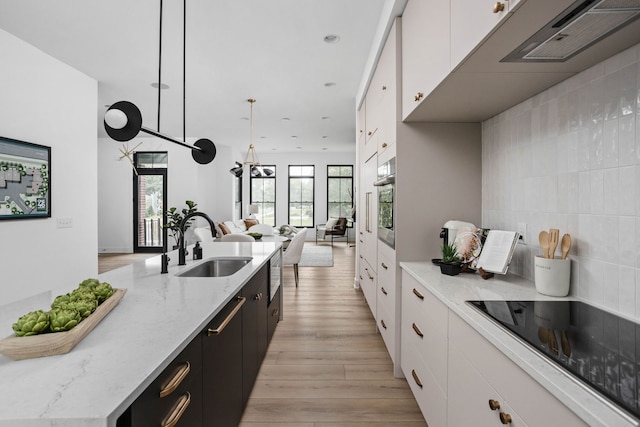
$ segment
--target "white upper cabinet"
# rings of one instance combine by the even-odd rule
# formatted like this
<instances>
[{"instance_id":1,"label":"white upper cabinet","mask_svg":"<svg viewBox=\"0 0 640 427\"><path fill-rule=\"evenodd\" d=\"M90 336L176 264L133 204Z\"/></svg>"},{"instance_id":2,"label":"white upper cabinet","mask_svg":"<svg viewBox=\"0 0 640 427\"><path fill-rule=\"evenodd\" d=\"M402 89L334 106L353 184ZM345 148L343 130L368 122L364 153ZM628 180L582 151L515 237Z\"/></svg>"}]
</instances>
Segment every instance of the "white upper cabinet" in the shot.
<instances>
[{"instance_id":1,"label":"white upper cabinet","mask_svg":"<svg viewBox=\"0 0 640 427\"><path fill-rule=\"evenodd\" d=\"M404 121L407 117L450 72L450 0L409 0L402 16L402 117Z\"/></svg>"},{"instance_id":2,"label":"white upper cabinet","mask_svg":"<svg viewBox=\"0 0 640 427\"><path fill-rule=\"evenodd\" d=\"M451 67L454 68L476 47L509 12L510 1L474 0L451 0L451 14L450 18L451 26Z\"/></svg>"}]
</instances>

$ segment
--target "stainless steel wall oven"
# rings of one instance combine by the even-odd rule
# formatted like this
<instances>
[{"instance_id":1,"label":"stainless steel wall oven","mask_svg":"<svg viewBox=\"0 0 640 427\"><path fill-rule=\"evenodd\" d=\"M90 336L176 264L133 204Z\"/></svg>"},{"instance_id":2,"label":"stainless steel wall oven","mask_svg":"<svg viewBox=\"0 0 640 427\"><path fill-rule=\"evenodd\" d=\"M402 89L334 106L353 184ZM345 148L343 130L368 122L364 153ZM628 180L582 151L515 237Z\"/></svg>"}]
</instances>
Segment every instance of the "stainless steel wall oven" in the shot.
<instances>
[{"instance_id":1,"label":"stainless steel wall oven","mask_svg":"<svg viewBox=\"0 0 640 427\"><path fill-rule=\"evenodd\" d=\"M394 212L396 203L395 190L395 175L396 171L395 164L395 157L378 167L378 179L374 184L378 190L378 239L394 249L395 247L395 217Z\"/></svg>"}]
</instances>

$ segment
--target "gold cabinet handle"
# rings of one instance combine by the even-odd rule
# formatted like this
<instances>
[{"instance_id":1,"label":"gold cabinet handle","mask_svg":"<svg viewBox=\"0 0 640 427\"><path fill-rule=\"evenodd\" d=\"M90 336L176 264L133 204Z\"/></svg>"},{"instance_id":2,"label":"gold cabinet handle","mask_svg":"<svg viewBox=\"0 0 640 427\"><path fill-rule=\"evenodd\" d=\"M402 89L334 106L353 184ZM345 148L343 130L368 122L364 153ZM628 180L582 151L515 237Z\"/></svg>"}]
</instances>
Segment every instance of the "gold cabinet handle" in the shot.
<instances>
[{"instance_id":1,"label":"gold cabinet handle","mask_svg":"<svg viewBox=\"0 0 640 427\"><path fill-rule=\"evenodd\" d=\"M369 131L368 134L370 137L372 135L372 131Z\"/></svg>"},{"instance_id":2,"label":"gold cabinet handle","mask_svg":"<svg viewBox=\"0 0 640 427\"><path fill-rule=\"evenodd\" d=\"M175 373L166 383L161 386L160 393L161 398L165 397L169 395L177 389L180 384L189 373L190 371L190 363L191 362L187 361L179 366Z\"/></svg>"},{"instance_id":3,"label":"gold cabinet handle","mask_svg":"<svg viewBox=\"0 0 640 427\"><path fill-rule=\"evenodd\" d=\"M386 331L387 327L383 319L381 319L380 322L382 326Z\"/></svg>"},{"instance_id":4,"label":"gold cabinet handle","mask_svg":"<svg viewBox=\"0 0 640 427\"><path fill-rule=\"evenodd\" d=\"M191 396L189 392L187 392L182 396L180 397L174 406L171 411L164 419L161 423L161 427L175 427L186 410L190 403Z\"/></svg>"},{"instance_id":5,"label":"gold cabinet handle","mask_svg":"<svg viewBox=\"0 0 640 427\"><path fill-rule=\"evenodd\" d=\"M278 317L279 315L279 309L274 309L272 313L272 317Z\"/></svg>"},{"instance_id":6,"label":"gold cabinet handle","mask_svg":"<svg viewBox=\"0 0 640 427\"><path fill-rule=\"evenodd\" d=\"M388 295L388 293L384 287L381 287L381 291L384 295Z\"/></svg>"},{"instance_id":7,"label":"gold cabinet handle","mask_svg":"<svg viewBox=\"0 0 640 427\"><path fill-rule=\"evenodd\" d=\"M382 88L383 91L387 89L387 86L385 85L383 85Z\"/></svg>"},{"instance_id":8,"label":"gold cabinet handle","mask_svg":"<svg viewBox=\"0 0 640 427\"><path fill-rule=\"evenodd\" d=\"M261 292L259 293L254 296L254 300L261 301L263 296L263 293Z\"/></svg>"},{"instance_id":9,"label":"gold cabinet handle","mask_svg":"<svg viewBox=\"0 0 640 427\"><path fill-rule=\"evenodd\" d=\"M418 92L414 97L414 101L419 101L423 98L424 94L422 92Z\"/></svg>"},{"instance_id":10,"label":"gold cabinet handle","mask_svg":"<svg viewBox=\"0 0 640 427\"><path fill-rule=\"evenodd\" d=\"M421 388L423 388L423 385L416 372L414 371L416 370L412 370L412 376L417 385Z\"/></svg>"},{"instance_id":11,"label":"gold cabinet handle","mask_svg":"<svg viewBox=\"0 0 640 427\"><path fill-rule=\"evenodd\" d=\"M489 399L488 404L489 402L489 406L492 411L501 409L500 408L500 404L499 401L493 399Z\"/></svg>"},{"instance_id":12,"label":"gold cabinet handle","mask_svg":"<svg viewBox=\"0 0 640 427\"><path fill-rule=\"evenodd\" d=\"M505 4L502 2L496 2L493 7L493 13L498 13L504 11L505 7Z\"/></svg>"},{"instance_id":13,"label":"gold cabinet handle","mask_svg":"<svg viewBox=\"0 0 640 427\"><path fill-rule=\"evenodd\" d=\"M369 272L368 268L365 268L365 270L367 274L369 279L372 280L375 278L369 274Z\"/></svg>"},{"instance_id":14,"label":"gold cabinet handle","mask_svg":"<svg viewBox=\"0 0 640 427\"><path fill-rule=\"evenodd\" d=\"M424 297L417 289L413 288L413 293L421 300L425 299L424 298Z\"/></svg>"},{"instance_id":15,"label":"gold cabinet handle","mask_svg":"<svg viewBox=\"0 0 640 427\"><path fill-rule=\"evenodd\" d=\"M386 148L388 145L386 142L382 144L382 148Z\"/></svg>"},{"instance_id":16,"label":"gold cabinet handle","mask_svg":"<svg viewBox=\"0 0 640 427\"><path fill-rule=\"evenodd\" d=\"M500 420L503 425L511 424L512 420L511 416L510 415L506 413L500 412L499 417L500 415Z\"/></svg>"},{"instance_id":17,"label":"gold cabinet handle","mask_svg":"<svg viewBox=\"0 0 640 427\"><path fill-rule=\"evenodd\" d=\"M414 331L419 337L423 338L424 334L423 333L418 326L414 323L413 322L412 327Z\"/></svg>"},{"instance_id":18,"label":"gold cabinet handle","mask_svg":"<svg viewBox=\"0 0 640 427\"><path fill-rule=\"evenodd\" d=\"M388 269L388 266L383 262L381 262L381 266L386 270Z\"/></svg>"},{"instance_id":19,"label":"gold cabinet handle","mask_svg":"<svg viewBox=\"0 0 640 427\"><path fill-rule=\"evenodd\" d=\"M221 333L228 324L238 312L245 303L246 301L246 297L241 296L237 298L238 304L234 308L230 314L225 318L217 328L209 328L207 331L207 336L216 335Z\"/></svg>"}]
</instances>

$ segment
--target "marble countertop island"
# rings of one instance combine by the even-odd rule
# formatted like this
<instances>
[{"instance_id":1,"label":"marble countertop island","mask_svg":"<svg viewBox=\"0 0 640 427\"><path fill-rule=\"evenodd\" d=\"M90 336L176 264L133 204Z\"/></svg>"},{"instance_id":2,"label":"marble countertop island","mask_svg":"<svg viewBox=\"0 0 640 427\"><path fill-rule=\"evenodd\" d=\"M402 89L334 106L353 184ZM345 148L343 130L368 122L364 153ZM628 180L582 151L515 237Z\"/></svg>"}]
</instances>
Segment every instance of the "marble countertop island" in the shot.
<instances>
[{"instance_id":1,"label":"marble countertop island","mask_svg":"<svg viewBox=\"0 0 640 427\"><path fill-rule=\"evenodd\" d=\"M115 288L126 288L127 292L117 306L74 348L67 354L15 361L0 354L0 427L111 427L116 425L116 420L137 397L186 346L246 283L281 248L281 243L269 242L250 243L203 243L203 260L195 261L188 259L186 266L177 266L177 250L169 254L171 258L168 274L161 274L160 255L99 275L99 280L108 282ZM0 307L0 338L13 334L11 326L22 314L38 309L46 310L56 296L72 291L79 284L70 284ZM252 257L250 264L231 276L216 278L198 278L176 277L175 274L213 256L241 256Z\"/></svg>"},{"instance_id":2,"label":"marble countertop island","mask_svg":"<svg viewBox=\"0 0 640 427\"><path fill-rule=\"evenodd\" d=\"M429 262L401 262L400 266L441 301L453 312L460 317L558 399L591 426L638 426L637 421L618 410L613 405L543 357L465 302L469 300L576 300L576 298L562 298L550 297L537 293L533 282L513 275L498 275L486 281L476 274L462 274L454 277L441 274L439 267ZM604 307L597 307L609 312ZM586 303L597 306L590 302Z\"/></svg>"}]
</instances>

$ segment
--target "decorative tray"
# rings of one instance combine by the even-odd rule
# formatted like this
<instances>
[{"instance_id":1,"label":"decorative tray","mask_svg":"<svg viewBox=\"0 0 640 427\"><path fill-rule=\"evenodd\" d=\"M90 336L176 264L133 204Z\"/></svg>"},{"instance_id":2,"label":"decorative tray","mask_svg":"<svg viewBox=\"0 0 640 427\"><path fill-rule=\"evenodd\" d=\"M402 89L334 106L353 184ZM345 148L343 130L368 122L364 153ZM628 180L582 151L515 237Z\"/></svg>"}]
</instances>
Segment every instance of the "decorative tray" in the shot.
<instances>
[{"instance_id":1,"label":"decorative tray","mask_svg":"<svg viewBox=\"0 0 640 427\"><path fill-rule=\"evenodd\" d=\"M0 353L14 360L20 360L62 354L68 353L72 349L87 335L91 332L100 321L120 302L127 290L123 288L116 288L111 296L98 306L94 312L83 320L71 330L60 332L46 333L37 335L18 337L14 334L4 339L0 340Z\"/></svg>"}]
</instances>

